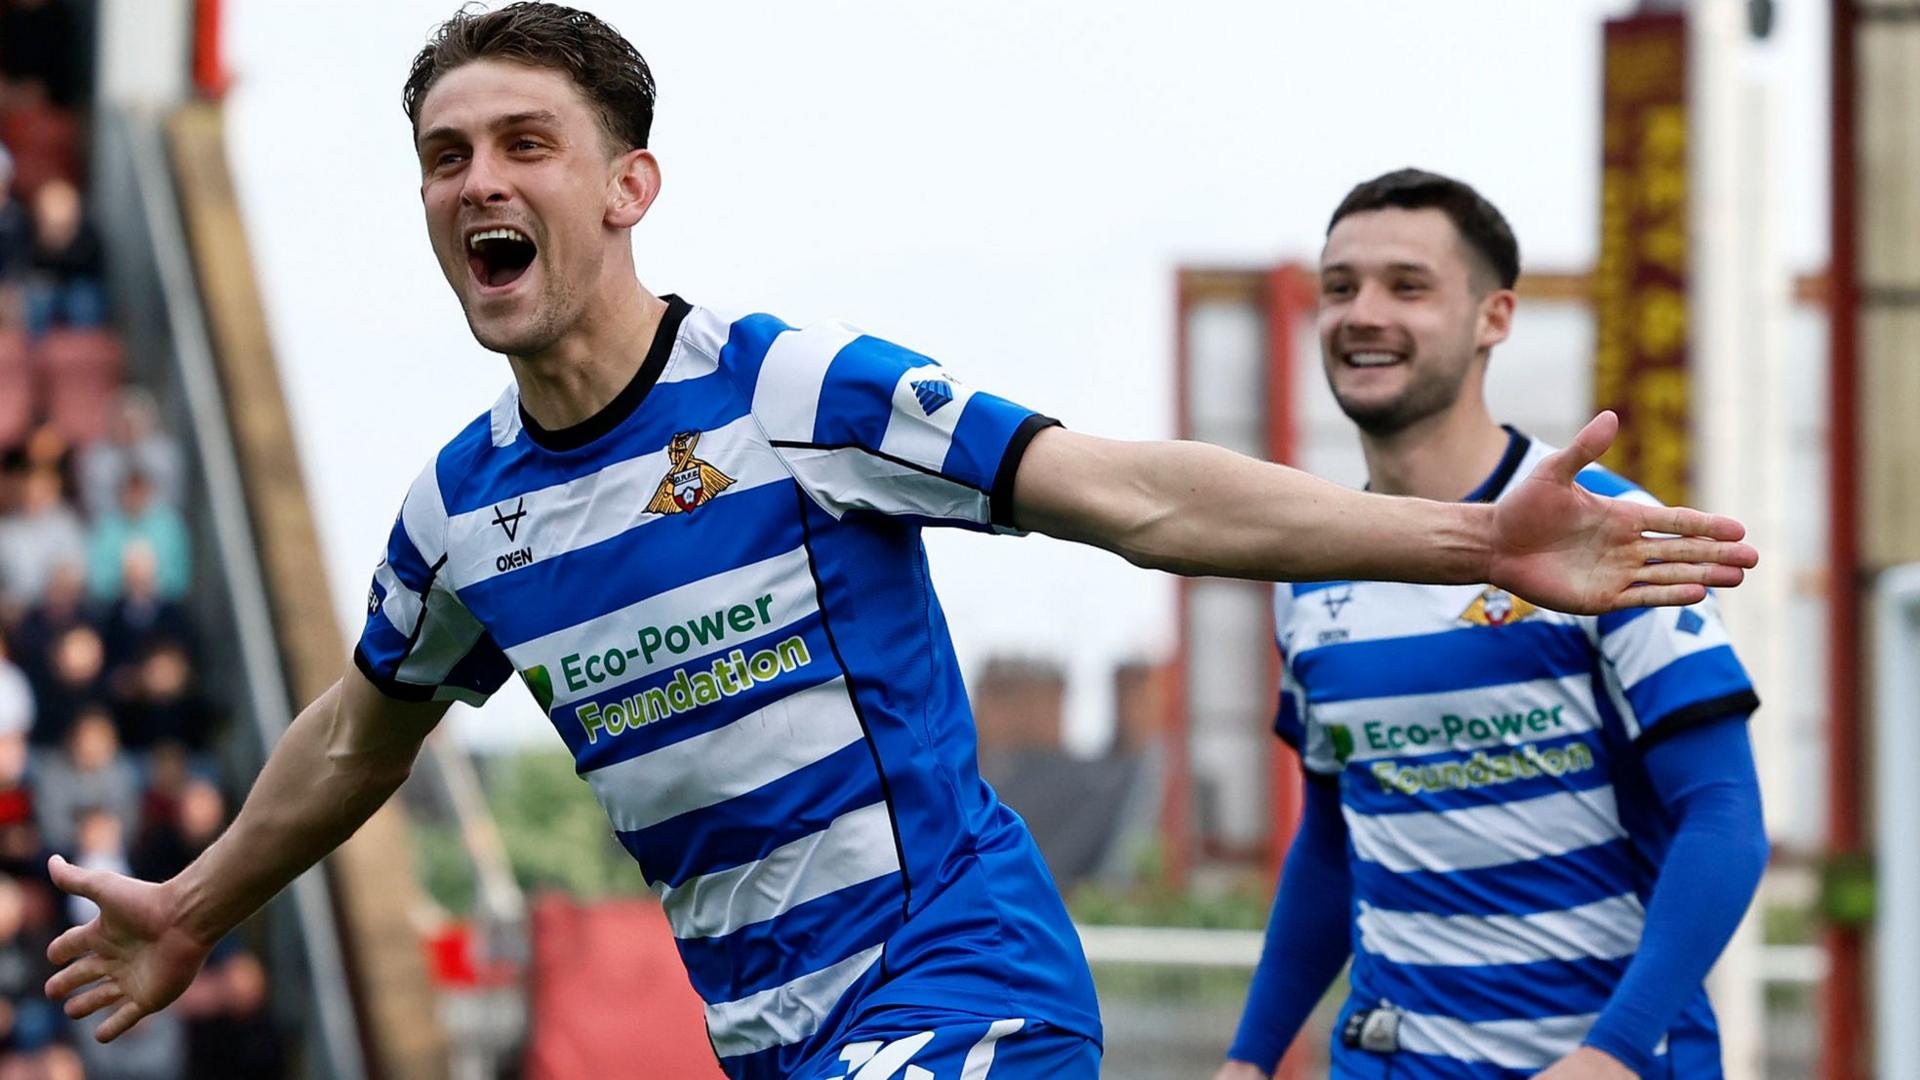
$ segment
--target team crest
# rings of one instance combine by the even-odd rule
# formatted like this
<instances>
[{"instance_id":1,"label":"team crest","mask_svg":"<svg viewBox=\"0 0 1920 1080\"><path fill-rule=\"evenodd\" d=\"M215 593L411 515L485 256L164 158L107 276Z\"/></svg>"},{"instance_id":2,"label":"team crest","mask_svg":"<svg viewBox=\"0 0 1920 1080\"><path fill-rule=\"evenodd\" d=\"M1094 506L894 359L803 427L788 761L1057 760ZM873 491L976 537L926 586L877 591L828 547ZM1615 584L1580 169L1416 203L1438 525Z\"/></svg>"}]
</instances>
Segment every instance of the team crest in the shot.
<instances>
[{"instance_id":1,"label":"team crest","mask_svg":"<svg viewBox=\"0 0 1920 1080\"><path fill-rule=\"evenodd\" d=\"M734 484L735 480L710 464L693 455L700 437L700 431L676 433L668 445L669 469L646 508L648 513L667 514L687 512L701 505Z\"/></svg>"},{"instance_id":2,"label":"team crest","mask_svg":"<svg viewBox=\"0 0 1920 1080\"><path fill-rule=\"evenodd\" d=\"M1459 617L1462 621L1479 626L1494 627L1504 626L1526 619L1538 610L1536 606L1497 587L1488 586Z\"/></svg>"}]
</instances>

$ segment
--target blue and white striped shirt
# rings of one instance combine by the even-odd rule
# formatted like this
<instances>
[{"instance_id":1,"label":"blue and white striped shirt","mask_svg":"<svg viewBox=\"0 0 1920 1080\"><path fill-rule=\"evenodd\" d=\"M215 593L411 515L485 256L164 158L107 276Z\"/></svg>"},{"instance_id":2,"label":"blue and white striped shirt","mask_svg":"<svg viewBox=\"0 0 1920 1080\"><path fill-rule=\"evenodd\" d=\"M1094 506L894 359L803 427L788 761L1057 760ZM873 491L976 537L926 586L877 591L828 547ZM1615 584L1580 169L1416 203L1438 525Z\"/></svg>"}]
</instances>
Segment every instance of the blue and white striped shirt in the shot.
<instances>
[{"instance_id":1,"label":"blue and white striped shirt","mask_svg":"<svg viewBox=\"0 0 1920 1080\"><path fill-rule=\"evenodd\" d=\"M1698 722L1751 712L1758 702L1710 600L1682 609L1638 609L1584 618L1539 609L1491 587L1329 582L1277 587L1275 623L1284 662L1277 734L1300 750L1305 768L1339 783L1353 885L1352 993L1343 1015L1386 1004L1400 1011L1399 1052L1389 1057L1335 1043L1336 1072L1342 1076L1507 1078L1529 1076L1576 1048L1609 998L1633 953L1672 828L1638 760L1647 745ZM1493 501L1552 450L1516 433L1502 468L1471 498ZM1662 1044L1710 1045L1717 1039L1707 997L1699 993ZM1603 495L1651 503L1652 496L1593 466L1579 474L1580 484Z\"/></svg>"},{"instance_id":2,"label":"blue and white striped shirt","mask_svg":"<svg viewBox=\"0 0 1920 1080\"><path fill-rule=\"evenodd\" d=\"M670 297L670 313L632 386L586 425L553 433L530 427L513 390L452 440L413 484L376 574L356 661L393 696L479 702L517 670L541 703L665 910L724 1068L734 1078L788 1076L860 1011L902 1002L994 1016L1033 1017L1099 1039L1097 1007L1077 938L1028 830L977 775L973 721L919 536L925 524L1011 532L1011 477L1030 438L1052 421L965 384L931 360L835 322L796 330L765 314L732 320Z\"/></svg>"}]
</instances>

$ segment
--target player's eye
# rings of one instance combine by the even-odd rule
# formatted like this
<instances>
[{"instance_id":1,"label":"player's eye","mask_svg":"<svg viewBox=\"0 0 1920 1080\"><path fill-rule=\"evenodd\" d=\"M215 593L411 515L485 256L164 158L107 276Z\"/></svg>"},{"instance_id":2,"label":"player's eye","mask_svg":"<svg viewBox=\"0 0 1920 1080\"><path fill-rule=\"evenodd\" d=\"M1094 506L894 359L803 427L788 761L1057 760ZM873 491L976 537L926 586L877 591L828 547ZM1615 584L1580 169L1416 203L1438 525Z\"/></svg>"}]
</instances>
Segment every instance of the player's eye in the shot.
<instances>
[{"instance_id":1,"label":"player's eye","mask_svg":"<svg viewBox=\"0 0 1920 1080\"><path fill-rule=\"evenodd\" d=\"M461 152L456 150L443 150L434 155L432 159L432 166L436 169L446 168L463 160L465 155Z\"/></svg>"},{"instance_id":2,"label":"player's eye","mask_svg":"<svg viewBox=\"0 0 1920 1080\"><path fill-rule=\"evenodd\" d=\"M1325 282L1322 286L1322 294L1331 298L1341 298L1351 295L1353 290L1351 284L1346 282Z\"/></svg>"}]
</instances>

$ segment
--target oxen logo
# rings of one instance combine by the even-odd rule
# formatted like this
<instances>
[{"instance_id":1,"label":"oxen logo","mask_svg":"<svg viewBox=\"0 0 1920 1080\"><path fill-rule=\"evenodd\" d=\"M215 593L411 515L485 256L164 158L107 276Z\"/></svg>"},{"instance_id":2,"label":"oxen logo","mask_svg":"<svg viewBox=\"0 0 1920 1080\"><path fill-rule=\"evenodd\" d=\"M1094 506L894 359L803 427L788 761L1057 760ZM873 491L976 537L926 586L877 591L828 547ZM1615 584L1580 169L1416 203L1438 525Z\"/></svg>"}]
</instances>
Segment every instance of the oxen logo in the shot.
<instances>
[{"instance_id":1,"label":"oxen logo","mask_svg":"<svg viewBox=\"0 0 1920 1080\"><path fill-rule=\"evenodd\" d=\"M1350 583L1340 583L1328 587L1322 591L1323 603L1331 619L1339 619L1342 609L1353 600L1354 586Z\"/></svg>"},{"instance_id":2,"label":"oxen logo","mask_svg":"<svg viewBox=\"0 0 1920 1080\"><path fill-rule=\"evenodd\" d=\"M669 469L646 508L648 513L667 514L687 512L703 504L735 483L734 479L693 454L701 435L698 431L675 434L670 441L668 449Z\"/></svg>"}]
</instances>

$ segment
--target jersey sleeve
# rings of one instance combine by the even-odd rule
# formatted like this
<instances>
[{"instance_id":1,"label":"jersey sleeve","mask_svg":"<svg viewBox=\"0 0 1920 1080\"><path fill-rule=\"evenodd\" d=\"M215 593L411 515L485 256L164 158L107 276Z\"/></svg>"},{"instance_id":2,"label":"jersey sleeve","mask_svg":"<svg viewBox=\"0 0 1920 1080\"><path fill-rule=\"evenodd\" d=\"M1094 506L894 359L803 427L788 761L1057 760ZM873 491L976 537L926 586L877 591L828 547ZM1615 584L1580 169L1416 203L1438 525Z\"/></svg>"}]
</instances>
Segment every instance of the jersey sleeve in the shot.
<instances>
[{"instance_id":1,"label":"jersey sleeve","mask_svg":"<svg viewBox=\"0 0 1920 1080\"><path fill-rule=\"evenodd\" d=\"M456 701L480 705L503 683L512 670L510 661L460 600L443 571L447 564L446 518L434 465L430 465L410 490L388 540L386 555L375 569L367 605L367 620L354 653L355 664L380 691L396 699L414 701Z\"/></svg>"},{"instance_id":2,"label":"jersey sleeve","mask_svg":"<svg viewBox=\"0 0 1920 1080\"><path fill-rule=\"evenodd\" d=\"M1630 739L1642 748L1701 723L1733 715L1747 715L1760 704L1749 677L1734 652L1713 596L1689 607L1629 609L1600 616L1594 623L1610 691ZM1599 494L1650 505L1660 505L1655 497L1600 467L1590 467L1579 474L1578 483Z\"/></svg>"},{"instance_id":3,"label":"jersey sleeve","mask_svg":"<svg viewBox=\"0 0 1920 1080\"><path fill-rule=\"evenodd\" d=\"M1706 721L1753 712L1760 703L1748 676L1734 652L1713 597L1684 608L1650 608L1611 613L1596 620L1601 648L1629 737L1642 747Z\"/></svg>"},{"instance_id":4,"label":"jersey sleeve","mask_svg":"<svg viewBox=\"0 0 1920 1080\"><path fill-rule=\"evenodd\" d=\"M1299 753L1303 767L1311 776L1336 777L1343 767L1344 754L1339 753L1333 734L1322 725L1315 723L1305 691L1293 673L1290 662L1291 644L1290 614L1292 610L1292 587L1282 582L1275 586L1274 615L1277 647L1280 653L1280 680L1278 690L1278 705L1274 722L1275 735Z\"/></svg>"},{"instance_id":5,"label":"jersey sleeve","mask_svg":"<svg viewBox=\"0 0 1920 1080\"><path fill-rule=\"evenodd\" d=\"M1035 434L1058 422L970 385L936 362L913 351L833 322L780 333L768 346L752 385L752 411L787 468L811 498L834 516L865 511L975 529L1013 532L1012 489L1018 463Z\"/></svg>"}]
</instances>

